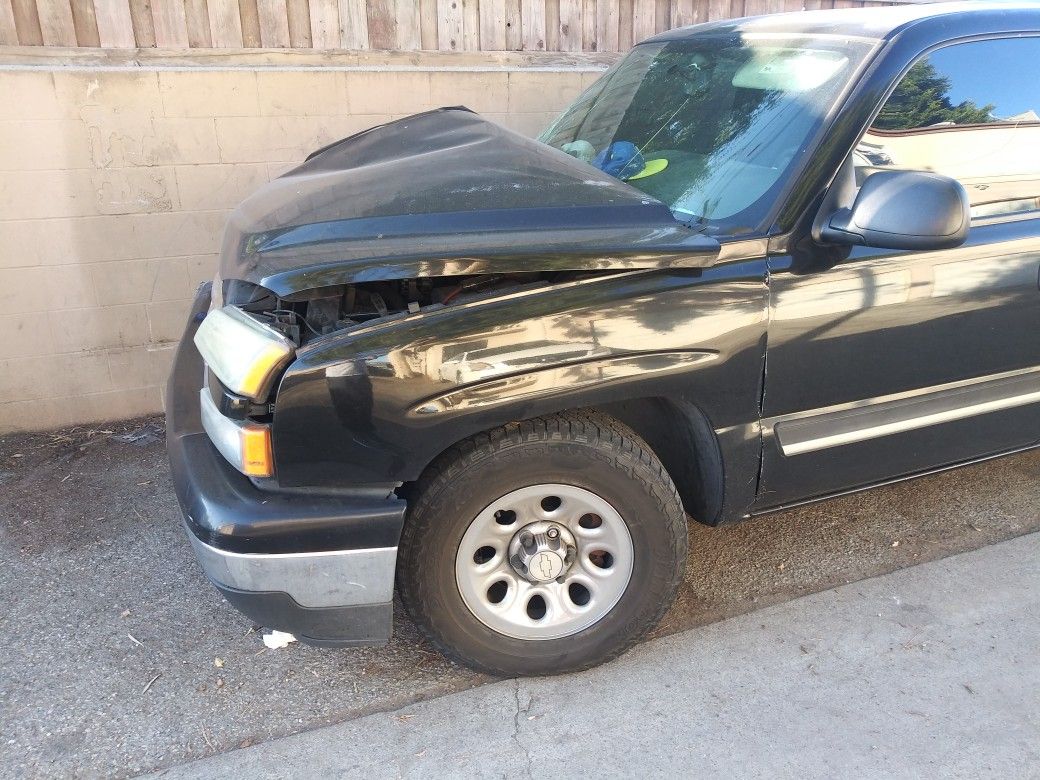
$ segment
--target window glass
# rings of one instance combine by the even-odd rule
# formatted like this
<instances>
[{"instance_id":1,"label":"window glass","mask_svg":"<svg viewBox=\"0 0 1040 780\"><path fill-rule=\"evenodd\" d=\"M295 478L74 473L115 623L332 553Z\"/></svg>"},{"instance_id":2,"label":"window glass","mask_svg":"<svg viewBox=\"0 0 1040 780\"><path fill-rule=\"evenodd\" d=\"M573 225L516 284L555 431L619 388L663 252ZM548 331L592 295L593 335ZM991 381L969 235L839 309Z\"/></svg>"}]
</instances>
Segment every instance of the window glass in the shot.
<instances>
[{"instance_id":1,"label":"window glass","mask_svg":"<svg viewBox=\"0 0 1040 780\"><path fill-rule=\"evenodd\" d=\"M880 169L906 169L931 171L958 179L967 189L974 217L996 216L1040 210L1040 82L1034 64L1040 61L1040 38L1013 38L963 43L939 49L914 64L887 101L854 153L858 181Z\"/></svg>"},{"instance_id":2,"label":"window glass","mask_svg":"<svg viewBox=\"0 0 1040 780\"><path fill-rule=\"evenodd\" d=\"M775 192L875 42L837 37L792 38L712 33L675 41L638 46L574 102L542 136L541 140L604 170L668 204L679 219L700 225L713 233L738 233L757 226L774 201Z\"/></svg>"}]
</instances>

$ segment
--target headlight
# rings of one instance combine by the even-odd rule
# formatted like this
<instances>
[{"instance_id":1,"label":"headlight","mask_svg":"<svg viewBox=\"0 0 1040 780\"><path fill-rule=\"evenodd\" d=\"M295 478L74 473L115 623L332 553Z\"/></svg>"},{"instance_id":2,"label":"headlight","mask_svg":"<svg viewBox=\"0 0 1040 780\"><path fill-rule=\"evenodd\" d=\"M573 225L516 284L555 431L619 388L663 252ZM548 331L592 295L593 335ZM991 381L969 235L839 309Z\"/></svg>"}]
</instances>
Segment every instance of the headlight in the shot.
<instances>
[{"instance_id":1,"label":"headlight","mask_svg":"<svg viewBox=\"0 0 1040 780\"><path fill-rule=\"evenodd\" d=\"M295 348L292 342L276 330L258 321L235 306L229 305L209 312L194 336L194 340L205 362L225 386L233 392L261 403L267 398L276 375L292 358Z\"/></svg>"},{"instance_id":2,"label":"headlight","mask_svg":"<svg viewBox=\"0 0 1040 780\"><path fill-rule=\"evenodd\" d=\"M225 417L217 408L208 389L204 387L200 392L200 407L203 426L210 439L220 453L237 469L248 476L263 477L272 477L274 469L270 426L235 420Z\"/></svg>"}]
</instances>

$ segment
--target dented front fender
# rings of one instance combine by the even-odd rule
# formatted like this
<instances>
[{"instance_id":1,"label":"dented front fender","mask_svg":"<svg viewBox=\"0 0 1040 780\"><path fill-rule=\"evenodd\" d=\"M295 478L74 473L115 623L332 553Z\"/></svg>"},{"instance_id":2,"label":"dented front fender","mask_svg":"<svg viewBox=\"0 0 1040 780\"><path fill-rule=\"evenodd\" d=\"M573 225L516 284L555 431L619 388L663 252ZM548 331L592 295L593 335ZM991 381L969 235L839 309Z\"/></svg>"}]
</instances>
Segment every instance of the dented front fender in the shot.
<instances>
[{"instance_id":1,"label":"dented front fender","mask_svg":"<svg viewBox=\"0 0 1040 780\"><path fill-rule=\"evenodd\" d=\"M758 446L745 434L757 421L767 308L764 258L708 268L632 272L586 279L423 311L330 335L305 346L280 383L274 417L275 458L279 482L286 487L414 481L439 453L468 436L512 421L574 408L602 405L633 398L660 397L698 404L716 430L732 436L736 451Z\"/></svg>"}]
</instances>

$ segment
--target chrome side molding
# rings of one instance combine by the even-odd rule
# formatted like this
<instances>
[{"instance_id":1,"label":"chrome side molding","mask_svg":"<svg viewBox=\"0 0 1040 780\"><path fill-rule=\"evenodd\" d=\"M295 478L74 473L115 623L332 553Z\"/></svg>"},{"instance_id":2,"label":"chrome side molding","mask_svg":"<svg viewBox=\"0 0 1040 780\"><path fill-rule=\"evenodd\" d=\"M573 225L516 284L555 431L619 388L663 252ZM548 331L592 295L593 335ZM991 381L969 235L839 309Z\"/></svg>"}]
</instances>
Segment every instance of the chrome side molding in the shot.
<instances>
[{"instance_id":1,"label":"chrome side molding","mask_svg":"<svg viewBox=\"0 0 1040 780\"><path fill-rule=\"evenodd\" d=\"M763 420L763 429L773 432L784 456L791 456L863 441L993 412L1040 402L1040 365L1030 368L1012 371L819 409L779 416Z\"/></svg>"}]
</instances>

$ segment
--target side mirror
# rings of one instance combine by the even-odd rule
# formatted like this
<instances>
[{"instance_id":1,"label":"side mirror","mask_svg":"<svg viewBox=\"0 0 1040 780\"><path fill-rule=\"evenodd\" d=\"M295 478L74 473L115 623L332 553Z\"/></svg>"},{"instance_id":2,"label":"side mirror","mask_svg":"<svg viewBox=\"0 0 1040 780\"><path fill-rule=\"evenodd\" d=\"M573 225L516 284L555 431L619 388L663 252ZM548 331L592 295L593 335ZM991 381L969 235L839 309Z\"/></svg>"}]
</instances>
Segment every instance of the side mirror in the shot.
<instances>
[{"instance_id":1,"label":"side mirror","mask_svg":"<svg viewBox=\"0 0 1040 780\"><path fill-rule=\"evenodd\" d=\"M879 171L865 179L851 208L842 208L832 214L820 231L820 239L839 244L858 244L872 247L915 250L941 249L959 246L966 240L970 221L969 200L964 187L956 180L936 174L916 171Z\"/></svg>"}]
</instances>

